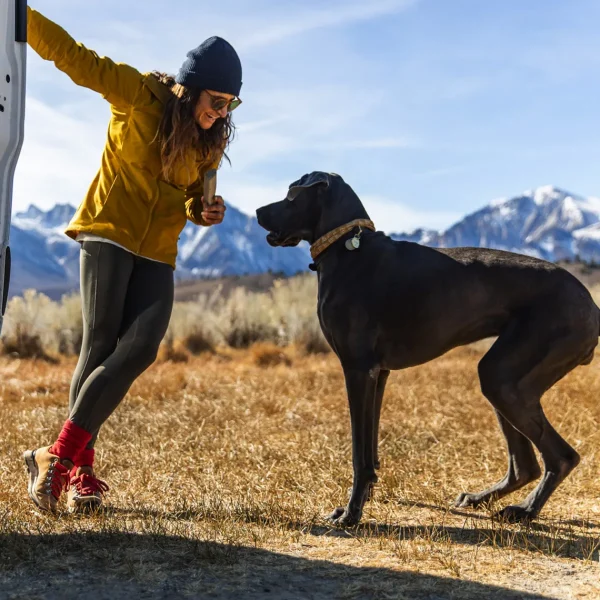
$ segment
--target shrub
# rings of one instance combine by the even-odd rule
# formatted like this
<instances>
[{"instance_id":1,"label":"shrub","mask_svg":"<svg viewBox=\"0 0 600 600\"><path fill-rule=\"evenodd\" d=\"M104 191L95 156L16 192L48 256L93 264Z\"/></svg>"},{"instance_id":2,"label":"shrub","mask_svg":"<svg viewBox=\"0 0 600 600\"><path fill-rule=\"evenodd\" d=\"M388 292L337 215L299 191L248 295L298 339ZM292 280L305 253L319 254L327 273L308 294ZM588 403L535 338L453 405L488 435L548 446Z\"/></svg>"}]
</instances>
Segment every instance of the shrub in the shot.
<instances>
[{"instance_id":1,"label":"shrub","mask_svg":"<svg viewBox=\"0 0 600 600\"><path fill-rule=\"evenodd\" d=\"M292 361L282 348L270 342L261 342L253 345L250 350L253 362L257 365L263 367L267 367L281 365L291 366Z\"/></svg>"}]
</instances>

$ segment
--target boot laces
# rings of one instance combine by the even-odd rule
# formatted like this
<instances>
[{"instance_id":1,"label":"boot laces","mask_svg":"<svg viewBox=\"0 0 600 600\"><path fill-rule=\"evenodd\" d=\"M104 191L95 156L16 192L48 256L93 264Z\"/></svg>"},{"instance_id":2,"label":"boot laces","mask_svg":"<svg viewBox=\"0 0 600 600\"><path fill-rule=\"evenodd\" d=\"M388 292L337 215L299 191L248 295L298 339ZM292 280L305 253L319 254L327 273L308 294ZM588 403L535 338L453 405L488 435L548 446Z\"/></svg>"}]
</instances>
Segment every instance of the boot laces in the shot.
<instances>
[{"instance_id":1,"label":"boot laces","mask_svg":"<svg viewBox=\"0 0 600 600\"><path fill-rule=\"evenodd\" d=\"M68 491L69 487L69 469L62 464L58 459L50 465L46 479L46 489L51 492L54 497L58 500L63 490L64 491Z\"/></svg>"},{"instance_id":2,"label":"boot laces","mask_svg":"<svg viewBox=\"0 0 600 600\"><path fill-rule=\"evenodd\" d=\"M98 493L103 494L109 490L109 486L103 481L90 474L83 473L70 480L70 486L75 488L80 496L89 496Z\"/></svg>"}]
</instances>

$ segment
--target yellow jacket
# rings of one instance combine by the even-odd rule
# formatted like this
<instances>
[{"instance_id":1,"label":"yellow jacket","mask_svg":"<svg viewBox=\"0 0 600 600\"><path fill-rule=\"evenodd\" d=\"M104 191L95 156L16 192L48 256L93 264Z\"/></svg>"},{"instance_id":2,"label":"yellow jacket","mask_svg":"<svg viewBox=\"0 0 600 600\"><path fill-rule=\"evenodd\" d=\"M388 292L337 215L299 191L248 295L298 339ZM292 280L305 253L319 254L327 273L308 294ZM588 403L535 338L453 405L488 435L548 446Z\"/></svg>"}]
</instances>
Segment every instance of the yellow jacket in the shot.
<instances>
[{"instance_id":1,"label":"yellow jacket","mask_svg":"<svg viewBox=\"0 0 600 600\"><path fill-rule=\"evenodd\" d=\"M51 61L77 84L99 92L111 105L111 118L101 166L84 199L67 228L66 234L74 239L82 231L112 240L138 255L175 265L178 238L188 218L199 226L204 175L209 168L218 168L222 156L211 163L203 158L200 152L192 149L169 183L163 179L159 146L155 139L165 105L171 94L171 90L150 74L142 74L133 68L98 55L72 39L66 31L36 11L28 7L28 43L42 58Z\"/></svg>"}]
</instances>

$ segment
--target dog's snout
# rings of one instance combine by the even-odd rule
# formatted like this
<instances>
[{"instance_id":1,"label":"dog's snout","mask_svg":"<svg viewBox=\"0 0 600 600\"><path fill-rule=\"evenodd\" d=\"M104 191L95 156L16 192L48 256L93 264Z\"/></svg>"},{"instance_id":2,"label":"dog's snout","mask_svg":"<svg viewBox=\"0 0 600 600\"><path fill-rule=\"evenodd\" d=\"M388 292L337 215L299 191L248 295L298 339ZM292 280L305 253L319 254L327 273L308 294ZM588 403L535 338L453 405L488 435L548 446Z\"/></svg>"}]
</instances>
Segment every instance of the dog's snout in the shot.
<instances>
[{"instance_id":1,"label":"dog's snout","mask_svg":"<svg viewBox=\"0 0 600 600\"><path fill-rule=\"evenodd\" d=\"M264 222L266 214L266 210L264 209L267 207L261 207L256 210L256 215L259 225L264 226Z\"/></svg>"},{"instance_id":2,"label":"dog's snout","mask_svg":"<svg viewBox=\"0 0 600 600\"><path fill-rule=\"evenodd\" d=\"M256 214L259 225L267 230L271 230L275 228L278 221L277 214L277 203L273 203L259 208L256 210Z\"/></svg>"}]
</instances>

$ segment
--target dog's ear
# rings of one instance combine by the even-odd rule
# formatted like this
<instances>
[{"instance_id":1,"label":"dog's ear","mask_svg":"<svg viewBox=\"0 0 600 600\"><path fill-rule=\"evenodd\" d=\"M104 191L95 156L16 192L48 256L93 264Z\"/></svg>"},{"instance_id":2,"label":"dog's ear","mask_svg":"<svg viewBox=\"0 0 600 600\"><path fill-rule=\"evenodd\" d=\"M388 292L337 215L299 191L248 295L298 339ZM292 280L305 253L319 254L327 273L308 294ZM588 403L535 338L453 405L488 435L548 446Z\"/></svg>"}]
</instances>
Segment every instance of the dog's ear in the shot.
<instances>
[{"instance_id":1,"label":"dog's ear","mask_svg":"<svg viewBox=\"0 0 600 600\"><path fill-rule=\"evenodd\" d=\"M305 175L300 179L289 186L289 190L286 198L291 201L295 199L301 191L307 188L317 186L329 187L330 183L330 174L322 172L315 172Z\"/></svg>"}]
</instances>

